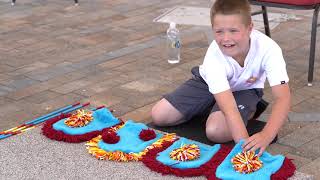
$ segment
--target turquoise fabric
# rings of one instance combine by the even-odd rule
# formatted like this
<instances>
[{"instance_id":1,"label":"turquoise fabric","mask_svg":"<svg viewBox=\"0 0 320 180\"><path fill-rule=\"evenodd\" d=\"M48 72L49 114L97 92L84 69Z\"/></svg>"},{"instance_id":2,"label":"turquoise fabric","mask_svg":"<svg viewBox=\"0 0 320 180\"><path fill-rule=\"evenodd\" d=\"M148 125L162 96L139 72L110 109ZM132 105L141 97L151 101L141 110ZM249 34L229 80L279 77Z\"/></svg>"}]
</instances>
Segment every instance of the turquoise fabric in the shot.
<instances>
[{"instance_id":1,"label":"turquoise fabric","mask_svg":"<svg viewBox=\"0 0 320 180\"><path fill-rule=\"evenodd\" d=\"M148 128L145 124L141 123L136 123L131 120L130 120L126 122L124 126L117 131L118 136L120 136L120 139L118 143L114 144L110 144L106 143L102 140L101 139L98 143L99 148L100 148L106 151L112 152L117 151L121 151L127 153L138 153L144 150L145 148L153 143L159 139L164 135L161 134L156 132L156 138L148 141L144 141L138 137L140 133L143 129L148 129Z\"/></svg>"},{"instance_id":2,"label":"turquoise fabric","mask_svg":"<svg viewBox=\"0 0 320 180\"><path fill-rule=\"evenodd\" d=\"M67 119L63 119L53 124L53 127L55 130L62 131L67 134L72 135L80 135L94 131L99 131L105 128L107 128L115 125L120 123L120 120L114 117L110 111L106 108L102 108L95 111L93 111L93 120L87 125L83 127L73 128L68 126L63 122Z\"/></svg>"},{"instance_id":3,"label":"turquoise fabric","mask_svg":"<svg viewBox=\"0 0 320 180\"><path fill-rule=\"evenodd\" d=\"M233 157L240 152L242 152L242 148L241 146L244 142L242 139L232 150L226 158L218 167L216 171L216 176L221 179L226 180L257 180L255 179L264 180L269 180L271 177L271 175L278 171L282 165L284 161L285 157L281 155L276 155L274 156L268 153L269 152L264 152L260 158L260 159L263 163L263 164L262 168L255 172L248 174L243 174L235 171L232 165L231 161L232 157Z\"/></svg>"},{"instance_id":4,"label":"turquoise fabric","mask_svg":"<svg viewBox=\"0 0 320 180\"><path fill-rule=\"evenodd\" d=\"M212 146L207 145L194 141L184 138L180 138L179 140L175 142L168 148L164 151L159 153L156 159L160 162L168 166L181 169L196 168L197 168L209 161L213 156L220 148L219 144ZM180 147L185 144L197 144L200 149L200 158L190 161L184 161L184 162L171 159L170 157L170 153L175 149L180 148Z\"/></svg>"}]
</instances>

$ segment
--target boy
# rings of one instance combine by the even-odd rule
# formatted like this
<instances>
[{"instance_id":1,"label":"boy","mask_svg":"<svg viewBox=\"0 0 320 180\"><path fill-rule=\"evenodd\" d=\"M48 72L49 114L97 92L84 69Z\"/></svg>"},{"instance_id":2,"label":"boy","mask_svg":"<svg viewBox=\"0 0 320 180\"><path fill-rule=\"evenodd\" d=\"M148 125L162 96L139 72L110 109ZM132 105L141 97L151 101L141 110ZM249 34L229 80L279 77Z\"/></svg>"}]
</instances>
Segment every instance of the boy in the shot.
<instances>
[{"instance_id":1,"label":"boy","mask_svg":"<svg viewBox=\"0 0 320 180\"><path fill-rule=\"evenodd\" d=\"M262 33L253 29L253 25L251 20L250 5L247 0L217 0L214 4L211 10L211 20L215 41L212 42L207 51L202 65L197 68L192 69L193 78L188 80L173 92L164 96L152 109L151 114L155 125L162 126L175 125L189 120L195 115L200 114L213 105L211 112L206 123L206 134L209 139L215 142L221 143L233 140L236 142L244 138L243 151L258 150L259 157L275 137L287 117L290 105L290 92L288 84L289 79L286 70L286 66L283 57L281 49L274 41ZM271 114L263 130L249 137L246 127L248 120L251 119L256 109L257 103L261 100L263 93L262 91L266 77L272 89L274 100Z\"/></svg>"}]
</instances>

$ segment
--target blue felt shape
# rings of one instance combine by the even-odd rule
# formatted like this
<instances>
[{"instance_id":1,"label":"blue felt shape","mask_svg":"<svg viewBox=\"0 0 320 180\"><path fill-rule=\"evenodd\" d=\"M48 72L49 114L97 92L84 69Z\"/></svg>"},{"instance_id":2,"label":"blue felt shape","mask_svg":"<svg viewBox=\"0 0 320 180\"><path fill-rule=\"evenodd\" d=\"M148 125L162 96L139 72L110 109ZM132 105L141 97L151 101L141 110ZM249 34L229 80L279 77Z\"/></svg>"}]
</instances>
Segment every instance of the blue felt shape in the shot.
<instances>
[{"instance_id":1,"label":"blue felt shape","mask_svg":"<svg viewBox=\"0 0 320 180\"><path fill-rule=\"evenodd\" d=\"M106 143L102 140L101 139L98 143L98 147L106 151L112 152L117 151L121 151L127 153L138 153L144 150L145 148L153 143L159 139L164 135L161 134L156 132L156 138L153 139L148 141L145 141L139 138L139 135L141 131L145 129L149 129L149 127L142 123L136 123L131 120L128 120L124 125L124 126L117 131L117 135L121 137L118 143L114 144L110 144Z\"/></svg>"},{"instance_id":2,"label":"blue felt shape","mask_svg":"<svg viewBox=\"0 0 320 180\"><path fill-rule=\"evenodd\" d=\"M196 168L197 168L209 161L220 148L221 147L219 144L212 146L207 145L194 141L184 138L180 138L179 140L175 142L169 147L165 150L159 153L156 159L163 164L172 167L181 169ZM197 159L191 161L187 161L181 162L183 161L174 160L170 158L170 153L175 149L180 148L180 147L185 144L197 144L200 150L200 157Z\"/></svg>"},{"instance_id":3,"label":"blue felt shape","mask_svg":"<svg viewBox=\"0 0 320 180\"><path fill-rule=\"evenodd\" d=\"M67 134L72 135L80 135L94 131L99 131L105 128L107 128L115 125L120 123L120 120L114 117L110 111L106 108L102 108L97 110L93 111L93 120L88 124L86 126L74 128L67 126L64 122L67 118L61 120L53 124L53 127L55 130L62 131Z\"/></svg>"},{"instance_id":4,"label":"blue felt shape","mask_svg":"<svg viewBox=\"0 0 320 180\"><path fill-rule=\"evenodd\" d=\"M235 171L232 165L231 160L234 156L240 152L242 152L242 147L241 147L244 142L242 139L232 150L222 163L219 165L216 171L216 176L221 179L226 180L257 180L255 179L264 180L269 180L271 177L271 175L278 171L281 167L284 161L285 157L281 155L276 155L274 156L265 151L260 157L260 159L263 163L263 166L259 170L249 174L243 174Z\"/></svg>"}]
</instances>

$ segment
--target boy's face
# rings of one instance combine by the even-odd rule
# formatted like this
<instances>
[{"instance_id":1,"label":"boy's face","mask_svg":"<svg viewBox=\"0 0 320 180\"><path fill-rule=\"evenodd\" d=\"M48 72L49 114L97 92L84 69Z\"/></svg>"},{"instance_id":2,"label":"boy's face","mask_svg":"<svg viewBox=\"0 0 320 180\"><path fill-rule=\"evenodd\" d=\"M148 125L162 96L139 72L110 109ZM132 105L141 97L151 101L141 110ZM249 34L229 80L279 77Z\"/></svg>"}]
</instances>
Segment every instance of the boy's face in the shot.
<instances>
[{"instance_id":1,"label":"boy's face","mask_svg":"<svg viewBox=\"0 0 320 180\"><path fill-rule=\"evenodd\" d=\"M241 16L239 15L227 15L217 14L214 18L213 26L214 36L215 34L215 39L221 50L224 54L232 57L239 62L239 61L243 62L249 50L250 42L249 44L250 38L250 34L252 30L252 23L248 26L245 25Z\"/></svg>"}]
</instances>

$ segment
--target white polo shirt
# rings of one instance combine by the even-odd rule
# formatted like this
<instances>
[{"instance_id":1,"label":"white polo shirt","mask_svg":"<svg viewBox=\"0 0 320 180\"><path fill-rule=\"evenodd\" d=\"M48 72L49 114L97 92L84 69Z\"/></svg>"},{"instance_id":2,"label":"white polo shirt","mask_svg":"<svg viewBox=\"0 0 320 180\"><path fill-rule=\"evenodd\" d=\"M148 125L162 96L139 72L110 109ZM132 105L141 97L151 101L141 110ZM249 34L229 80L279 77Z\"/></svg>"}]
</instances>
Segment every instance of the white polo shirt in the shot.
<instances>
[{"instance_id":1,"label":"white polo shirt","mask_svg":"<svg viewBox=\"0 0 320 180\"><path fill-rule=\"evenodd\" d=\"M250 35L251 42L249 51L244 62L244 67L241 67L237 61L231 57L223 54L215 40L209 46L202 65L200 65L199 70L200 74L209 86L209 91L214 94L222 92L229 89L233 92L243 90L257 88L264 88L264 84L267 77L270 86L273 86L286 83L289 81L286 69L286 65L282 53L281 49L276 42L264 34L256 30L253 30Z\"/></svg>"}]
</instances>

